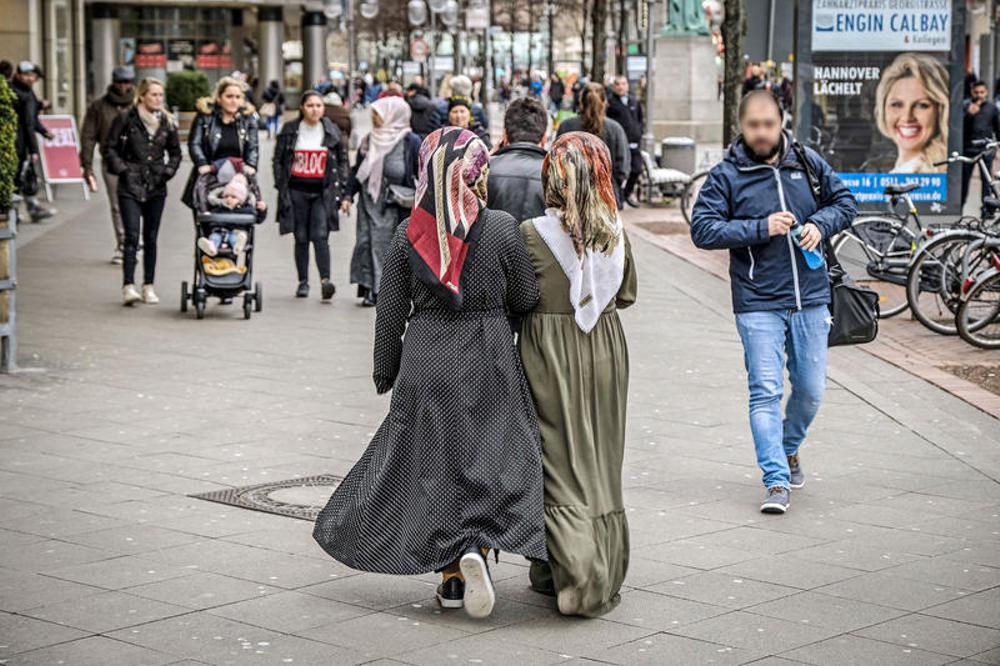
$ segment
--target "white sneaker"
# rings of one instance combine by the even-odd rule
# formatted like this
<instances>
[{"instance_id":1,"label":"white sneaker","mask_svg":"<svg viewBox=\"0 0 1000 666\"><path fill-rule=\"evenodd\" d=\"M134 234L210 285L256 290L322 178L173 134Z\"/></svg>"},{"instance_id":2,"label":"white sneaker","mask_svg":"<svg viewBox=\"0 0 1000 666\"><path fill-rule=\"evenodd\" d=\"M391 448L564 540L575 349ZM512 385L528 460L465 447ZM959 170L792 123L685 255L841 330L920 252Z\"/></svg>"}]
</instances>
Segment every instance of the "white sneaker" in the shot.
<instances>
[{"instance_id":1,"label":"white sneaker","mask_svg":"<svg viewBox=\"0 0 1000 666\"><path fill-rule=\"evenodd\" d=\"M207 237L202 237L197 240L197 245L202 252L207 255L213 257L217 255L218 250L214 243Z\"/></svg>"},{"instance_id":2,"label":"white sneaker","mask_svg":"<svg viewBox=\"0 0 1000 666\"><path fill-rule=\"evenodd\" d=\"M136 288L134 284L129 284L124 286L122 290L123 302L124 304L129 306L138 301L142 300L142 297Z\"/></svg>"},{"instance_id":3,"label":"white sneaker","mask_svg":"<svg viewBox=\"0 0 1000 666\"><path fill-rule=\"evenodd\" d=\"M159 303L159 299L155 293L154 289L152 284L143 285L142 292L142 300L147 304L155 304Z\"/></svg>"},{"instance_id":4,"label":"white sneaker","mask_svg":"<svg viewBox=\"0 0 1000 666\"><path fill-rule=\"evenodd\" d=\"M120 250L116 250L111 258L110 263L116 265L121 265L123 262L123 255Z\"/></svg>"},{"instance_id":5,"label":"white sneaker","mask_svg":"<svg viewBox=\"0 0 1000 666\"><path fill-rule=\"evenodd\" d=\"M464 554L460 560L460 568L465 581L464 600L464 608L470 617L478 619L488 617L492 611L495 603L495 593L486 562L480 553L471 551Z\"/></svg>"}]
</instances>

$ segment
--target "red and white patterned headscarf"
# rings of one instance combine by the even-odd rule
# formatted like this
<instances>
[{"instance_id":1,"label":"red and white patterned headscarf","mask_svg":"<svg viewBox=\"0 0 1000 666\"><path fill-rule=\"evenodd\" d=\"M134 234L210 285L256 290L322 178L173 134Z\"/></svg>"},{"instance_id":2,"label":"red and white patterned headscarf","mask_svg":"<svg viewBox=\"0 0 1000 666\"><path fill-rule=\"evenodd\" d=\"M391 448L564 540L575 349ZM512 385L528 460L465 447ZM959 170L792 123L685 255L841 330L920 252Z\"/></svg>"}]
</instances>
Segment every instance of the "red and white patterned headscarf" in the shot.
<instances>
[{"instance_id":1,"label":"red and white patterned headscarf","mask_svg":"<svg viewBox=\"0 0 1000 666\"><path fill-rule=\"evenodd\" d=\"M407 233L413 250L410 263L415 275L454 310L462 310L461 274L470 246L478 236L477 220L485 204L489 154L485 145L473 132L455 127L446 127L433 132L426 137L420 149L420 173Z\"/></svg>"}]
</instances>

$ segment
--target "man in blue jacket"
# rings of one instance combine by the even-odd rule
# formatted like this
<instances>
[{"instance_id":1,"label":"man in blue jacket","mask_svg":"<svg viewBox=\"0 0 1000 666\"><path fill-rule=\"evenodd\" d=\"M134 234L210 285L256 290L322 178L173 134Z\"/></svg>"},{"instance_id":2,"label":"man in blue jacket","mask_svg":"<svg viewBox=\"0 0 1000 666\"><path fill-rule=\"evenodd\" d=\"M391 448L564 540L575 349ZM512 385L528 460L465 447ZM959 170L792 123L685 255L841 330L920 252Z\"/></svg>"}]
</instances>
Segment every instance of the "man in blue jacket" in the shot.
<instances>
[{"instance_id":1,"label":"man in blue jacket","mask_svg":"<svg viewBox=\"0 0 1000 666\"><path fill-rule=\"evenodd\" d=\"M691 228L692 240L701 249L729 249L731 289L737 328L742 339L750 393L749 405L750 423L766 493L761 512L784 513L789 505L790 488L802 488L805 480L798 450L820 405L825 388L830 292L826 264L810 270L802 251L822 250L821 242L849 226L856 213L855 198L818 153L802 148L822 189L817 201L805 169L792 145L795 139L781 129L782 114L777 101L769 91L757 90L744 95L739 108L741 135L731 144L723 161L712 169L694 207ZM782 419L783 370L787 363L792 390Z\"/></svg>"}]
</instances>

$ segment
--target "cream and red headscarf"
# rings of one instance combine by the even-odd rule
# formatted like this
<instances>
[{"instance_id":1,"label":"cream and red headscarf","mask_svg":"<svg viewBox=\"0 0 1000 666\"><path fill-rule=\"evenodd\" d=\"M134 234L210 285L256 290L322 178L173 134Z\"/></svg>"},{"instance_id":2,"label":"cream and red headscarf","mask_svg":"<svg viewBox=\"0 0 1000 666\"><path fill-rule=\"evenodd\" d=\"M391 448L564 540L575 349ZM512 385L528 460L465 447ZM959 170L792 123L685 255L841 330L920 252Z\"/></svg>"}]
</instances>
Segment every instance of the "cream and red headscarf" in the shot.
<instances>
[{"instance_id":1,"label":"cream and red headscarf","mask_svg":"<svg viewBox=\"0 0 1000 666\"><path fill-rule=\"evenodd\" d=\"M420 173L407 232L413 250L410 263L415 275L454 310L462 310L461 274L470 246L479 235L476 223L485 204L489 154L485 144L471 131L454 127L446 127L433 132L426 137L420 149Z\"/></svg>"},{"instance_id":2,"label":"cream and red headscarf","mask_svg":"<svg viewBox=\"0 0 1000 666\"><path fill-rule=\"evenodd\" d=\"M576 325L585 332L592 330L606 307L616 295L624 277L625 254L623 226L619 218L612 180L612 165L609 150L600 137L584 132L568 132L557 139L543 162L542 177L547 214L533 221L537 231L557 260L570 282L570 300L574 308Z\"/></svg>"}]
</instances>

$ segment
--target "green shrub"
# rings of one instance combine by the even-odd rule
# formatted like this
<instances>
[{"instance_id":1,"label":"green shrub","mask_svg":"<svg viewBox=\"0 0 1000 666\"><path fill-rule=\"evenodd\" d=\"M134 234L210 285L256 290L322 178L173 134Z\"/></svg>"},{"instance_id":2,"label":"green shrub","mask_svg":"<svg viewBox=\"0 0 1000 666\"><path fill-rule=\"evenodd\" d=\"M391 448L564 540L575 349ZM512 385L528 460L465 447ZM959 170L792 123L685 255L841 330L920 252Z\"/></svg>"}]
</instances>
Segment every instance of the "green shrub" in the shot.
<instances>
[{"instance_id":1,"label":"green shrub","mask_svg":"<svg viewBox=\"0 0 1000 666\"><path fill-rule=\"evenodd\" d=\"M211 94L211 87L208 77L201 71L182 71L169 74L166 83L166 101L169 108L176 108L181 111L195 111L195 105L198 99Z\"/></svg>"},{"instance_id":2,"label":"green shrub","mask_svg":"<svg viewBox=\"0 0 1000 666\"><path fill-rule=\"evenodd\" d=\"M15 95L4 78L0 76L0 212L7 213L11 206L11 198L14 188L14 179L18 166L15 144L17 128L17 119L14 107Z\"/></svg>"}]
</instances>

